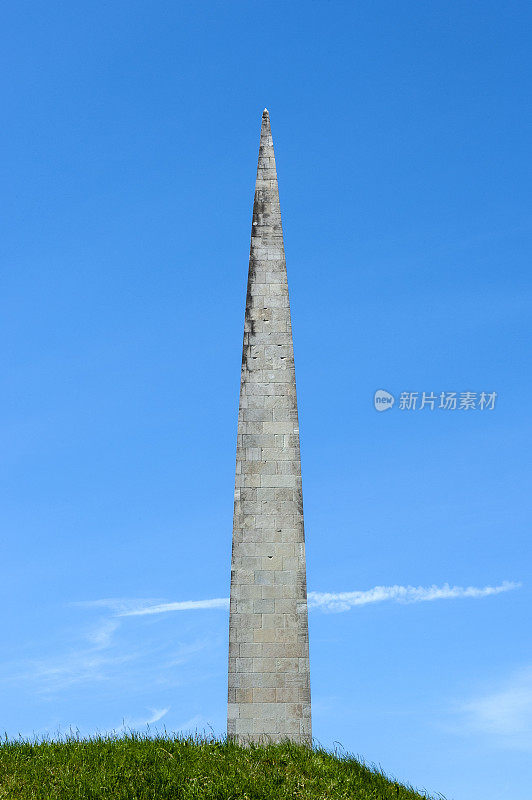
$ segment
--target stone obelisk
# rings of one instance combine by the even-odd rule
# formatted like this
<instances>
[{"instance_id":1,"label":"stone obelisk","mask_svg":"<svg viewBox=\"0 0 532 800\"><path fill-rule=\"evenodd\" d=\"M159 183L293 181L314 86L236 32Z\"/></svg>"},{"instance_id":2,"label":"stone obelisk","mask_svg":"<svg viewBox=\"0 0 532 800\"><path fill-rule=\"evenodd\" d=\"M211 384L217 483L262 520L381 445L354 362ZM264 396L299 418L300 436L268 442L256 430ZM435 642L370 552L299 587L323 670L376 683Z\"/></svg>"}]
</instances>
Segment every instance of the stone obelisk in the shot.
<instances>
[{"instance_id":1,"label":"stone obelisk","mask_svg":"<svg viewBox=\"0 0 532 800\"><path fill-rule=\"evenodd\" d=\"M288 739L311 744L311 715L306 576L299 433L290 309L275 159L268 110L263 111L254 202L243 344L238 425L231 578L229 644L228 734L242 743Z\"/></svg>"}]
</instances>

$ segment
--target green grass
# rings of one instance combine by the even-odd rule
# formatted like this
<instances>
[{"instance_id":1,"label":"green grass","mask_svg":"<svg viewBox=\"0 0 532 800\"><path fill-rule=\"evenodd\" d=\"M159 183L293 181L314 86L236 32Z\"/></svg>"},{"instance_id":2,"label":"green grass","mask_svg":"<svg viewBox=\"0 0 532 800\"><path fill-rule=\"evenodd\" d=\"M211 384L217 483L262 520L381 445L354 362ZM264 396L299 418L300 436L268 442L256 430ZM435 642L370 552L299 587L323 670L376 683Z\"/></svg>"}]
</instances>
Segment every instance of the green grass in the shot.
<instances>
[{"instance_id":1,"label":"green grass","mask_svg":"<svg viewBox=\"0 0 532 800\"><path fill-rule=\"evenodd\" d=\"M319 747L310 748L288 742L263 746L240 747L232 742L201 737L148 736L132 733L123 737L68 738L61 740L0 742L0 800L121 800L204 800L285 800L292 797L301 800L419 800L429 797L386 777L380 770L367 767L352 756L333 754Z\"/></svg>"}]
</instances>

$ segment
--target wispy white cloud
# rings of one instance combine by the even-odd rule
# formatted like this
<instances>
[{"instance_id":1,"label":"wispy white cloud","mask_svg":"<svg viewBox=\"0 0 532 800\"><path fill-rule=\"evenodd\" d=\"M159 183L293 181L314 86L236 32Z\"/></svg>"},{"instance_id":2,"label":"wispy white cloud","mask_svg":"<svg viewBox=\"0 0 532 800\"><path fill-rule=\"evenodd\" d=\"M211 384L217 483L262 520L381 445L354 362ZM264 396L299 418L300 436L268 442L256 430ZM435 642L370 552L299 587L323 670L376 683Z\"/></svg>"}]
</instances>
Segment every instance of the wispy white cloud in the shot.
<instances>
[{"instance_id":1,"label":"wispy white cloud","mask_svg":"<svg viewBox=\"0 0 532 800\"><path fill-rule=\"evenodd\" d=\"M201 715L196 715L177 725L175 731L184 734L197 732L201 733L207 729L205 728L211 728L210 723Z\"/></svg>"},{"instance_id":2,"label":"wispy white cloud","mask_svg":"<svg viewBox=\"0 0 532 800\"><path fill-rule=\"evenodd\" d=\"M162 603L161 599L152 598L148 599L142 598L103 598L94 600L82 601L78 601L71 604L73 606L90 609L94 609L101 608L110 610L117 616L127 615L128 612L141 609L146 607L150 607L158 603Z\"/></svg>"},{"instance_id":3,"label":"wispy white cloud","mask_svg":"<svg viewBox=\"0 0 532 800\"><path fill-rule=\"evenodd\" d=\"M184 601L164 603L149 606L145 604L138 608L131 608L126 611L119 612L118 615L123 617L130 616L137 616L159 614L174 611L180 611L214 609L220 608L225 609L229 609L229 598L213 598L215 599Z\"/></svg>"},{"instance_id":4,"label":"wispy white cloud","mask_svg":"<svg viewBox=\"0 0 532 800\"><path fill-rule=\"evenodd\" d=\"M113 729L117 731L123 730L138 730L138 728L143 728L147 725L153 725L164 717L170 710L170 705L166 708L150 708L147 710L151 713L146 718L146 716L138 718L125 717L120 727Z\"/></svg>"},{"instance_id":5,"label":"wispy white cloud","mask_svg":"<svg viewBox=\"0 0 532 800\"><path fill-rule=\"evenodd\" d=\"M166 715L170 709L170 705L168 707L160 709L155 708L147 710L151 713L147 717L137 718L125 717L121 725L107 731L107 733L112 733L119 734L126 731L139 729L149 725L155 724L161 720Z\"/></svg>"},{"instance_id":6,"label":"wispy white cloud","mask_svg":"<svg viewBox=\"0 0 532 800\"><path fill-rule=\"evenodd\" d=\"M60 655L55 655L46 659L39 659L29 662L25 671L20 673L16 678L31 681L37 685L39 691L47 693L67 688L80 683L103 681L126 663L138 657L133 653L118 652L113 647L113 636L122 623L118 619L106 617L99 620L95 625L84 632L83 636L88 644L72 648Z\"/></svg>"},{"instance_id":7,"label":"wispy white cloud","mask_svg":"<svg viewBox=\"0 0 532 800\"><path fill-rule=\"evenodd\" d=\"M110 646L113 635L121 623L115 619L109 619L107 618L102 620L91 630L87 634L87 638L89 642L99 649L104 649Z\"/></svg>"},{"instance_id":8,"label":"wispy white cloud","mask_svg":"<svg viewBox=\"0 0 532 800\"><path fill-rule=\"evenodd\" d=\"M167 668L185 664L194 658L196 654L212 645L212 641L204 637L190 643L183 643L171 652L164 646L151 641L148 649L129 643L124 650L124 636L116 642L115 635L120 626L125 626L125 619L176 612L215 609L229 609L229 598L220 598L166 602L156 600L127 598L92 600L78 605L92 609L107 609L111 614L98 621L93 627L84 632L85 644L49 658L26 662L24 669L18 668L8 680L15 681L29 681L36 685L38 691L47 693L59 691L77 684L124 678L124 665L135 662L135 674L145 672L153 676L155 667L151 666L150 657L163 646L158 656L159 673L163 674ZM378 586L368 590L328 593L308 592L309 609L332 613L346 611L361 606L384 602L415 603L446 599L469 598L481 598L516 589L521 585L514 582L505 582L499 585L482 587L436 586ZM132 667L128 667L127 674L133 675ZM163 680L158 672L158 681Z\"/></svg>"},{"instance_id":9,"label":"wispy white cloud","mask_svg":"<svg viewBox=\"0 0 532 800\"><path fill-rule=\"evenodd\" d=\"M139 724L154 724L161 720L168 712L171 709L168 707L164 709L150 709L152 713L150 717Z\"/></svg>"},{"instance_id":10,"label":"wispy white cloud","mask_svg":"<svg viewBox=\"0 0 532 800\"><path fill-rule=\"evenodd\" d=\"M26 664L26 669L17 671L16 675L11 676L11 682L22 683L31 683L35 685L38 692L46 694L64 690L80 683L95 682L107 680L127 663L136 657L130 654L101 655L93 649L86 649L68 653L45 660L35 660Z\"/></svg>"},{"instance_id":11,"label":"wispy white cloud","mask_svg":"<svg viewBox=\"0 0 532 800\"><path fill-rule=\"evenodd\" d=\"M502 593L518 588L521 584L514 582L504 582L497 586L475 587L463 587L446 584L439 587L434 585L427 587L403 586L399 585L387 586L377 586L369 590L348 592L330 593L309 592L308 597L309 608L318 608L324 611L333 612L340 612L347 611L354 607L389 601L407 604L447 599L474 598L481 598Z\"/></svg>"},{"instance_id":12,"label":"wispy white cloud","mask_svg":"<svg viewBox=\"0 0 532 800\"><path fill-rule=\"evenodd\" d=\"M446 584L439 586L418 587L397 585L387 586L377 586L368 590L328 593L308 592L308 609L317 609L328 612L343 612L355 607L387 601L391 601L405 604L446 599L481 598L506 592L520 587L520 583L507 581L497 586L473 587L463 587ZM180 601L163 603L145 600L138 601L136 605L134 600L127 601L127 606L121 601L104 600L91 602L93 606L106 604L110 608L114 608L117 617L128 617L163 614L168 612L213 609L229 609L229 598L213 598L214 599Z\"/></svg>"},{"instance_id":13,"label":"wispy white cloud","mask_svg":"<svg viewBox=\"0 0 532 800\"><path fill-rule=\"evenodd\" d=\"M518 749L532 750L532 666L516 673L492 691L480 695L461 705L459 711L462 719L461 732L483 734L494 739L503 746Z\"/></svg>"}]
</instances>

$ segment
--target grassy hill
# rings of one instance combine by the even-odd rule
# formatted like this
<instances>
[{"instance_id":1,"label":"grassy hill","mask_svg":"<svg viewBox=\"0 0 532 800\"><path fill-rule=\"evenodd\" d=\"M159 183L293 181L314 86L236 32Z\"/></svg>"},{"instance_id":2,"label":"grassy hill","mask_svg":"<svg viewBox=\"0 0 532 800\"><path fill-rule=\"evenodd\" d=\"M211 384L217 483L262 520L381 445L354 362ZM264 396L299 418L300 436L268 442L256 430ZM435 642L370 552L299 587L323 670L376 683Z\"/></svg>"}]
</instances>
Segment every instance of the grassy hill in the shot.
<instances>
[{"instance_id":1,"label":"grassy hill","mask_svg":"<svg viewBox=\"0 0 532 800\"><path fill-rule=\"evenodd\" d=\"M290 797L303 800L425 800L428 796L387 778L382 772L367 767L351 756L338 756L319 748L310 748L289 743L245 748L230 742L197 737L143 736L134 733L123 737L98 737L85 740L72 737L62 741L14 742L6 741L0 744L0 800L105 800L251 800L285 800Z\"/></svg>"}]
</instances>

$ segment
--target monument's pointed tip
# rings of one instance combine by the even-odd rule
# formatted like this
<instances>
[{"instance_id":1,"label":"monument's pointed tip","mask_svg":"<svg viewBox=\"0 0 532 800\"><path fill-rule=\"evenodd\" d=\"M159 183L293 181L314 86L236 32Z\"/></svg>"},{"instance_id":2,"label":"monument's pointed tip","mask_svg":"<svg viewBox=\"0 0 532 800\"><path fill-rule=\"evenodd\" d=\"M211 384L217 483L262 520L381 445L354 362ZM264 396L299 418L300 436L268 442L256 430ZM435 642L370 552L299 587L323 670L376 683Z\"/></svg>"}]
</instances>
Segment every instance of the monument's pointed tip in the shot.
<instances>
[{"instance_id":1,"label":"monument's pointed tip","mask_svg":"<svg viewBox=\"0 0 532 800\"><path fill-rule=\"evenodd\" d=\"M263 112L263 116L269 116L269 113L267 108L264 108Z\"/></svg>"}]
</instances>

